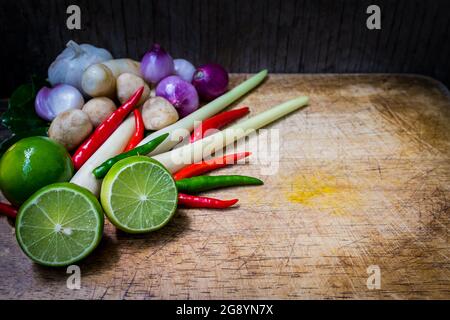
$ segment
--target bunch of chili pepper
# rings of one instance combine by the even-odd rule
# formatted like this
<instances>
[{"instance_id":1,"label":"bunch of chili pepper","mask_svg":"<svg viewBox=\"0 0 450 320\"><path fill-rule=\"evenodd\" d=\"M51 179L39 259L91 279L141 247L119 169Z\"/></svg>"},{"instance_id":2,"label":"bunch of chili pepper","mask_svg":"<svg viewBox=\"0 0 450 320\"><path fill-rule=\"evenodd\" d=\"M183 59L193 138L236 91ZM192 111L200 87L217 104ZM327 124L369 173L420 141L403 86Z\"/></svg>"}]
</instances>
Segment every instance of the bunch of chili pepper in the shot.
<instances>
[{"instance_id":1,"label":"bunch of chili pepper","mask_svg":"<svg viewBox=\"0 0 450 320\"><path fill-rule=\"evenodd\" d=\"M235 186L256 185L262 185L263 181L253 177L238 175L227 175L211 176L199 175L234 163L238 160L250 156L250 152L238 153L192 164L182 169L173 175L179 192L179 204L187 207L196 208L226 208L231 206L238 202L238 199L226 200L221 200L212 198L188 195L219 188Z\"/></svg>"},{"instance_id":2,"label":"bunch of chili pepper","mask_svg":"<svg viewBox=\"0 0 450 320\"><path fill-rule=\"evenodd\" d=\"M174 174L174 178L176 182L179 193L178 203L186 207L197 208L227 208L238 202L238 199L225 200L196 196L183 193L183 192L192 193L196 193L224 187L250 185L263 185L262 181L256 178L246 176L234 175L212 176L202 176L202 174L236 163L240 160L249 156L248 152L227 155L213 159L195 163L183 168ZM191 136L190 141L192 143L205 137L214 129L219 129L244 116L249 113L249 107L244 107L239 109L223 112L204 121L195 129Z\"/></svg>"}]
</instances>

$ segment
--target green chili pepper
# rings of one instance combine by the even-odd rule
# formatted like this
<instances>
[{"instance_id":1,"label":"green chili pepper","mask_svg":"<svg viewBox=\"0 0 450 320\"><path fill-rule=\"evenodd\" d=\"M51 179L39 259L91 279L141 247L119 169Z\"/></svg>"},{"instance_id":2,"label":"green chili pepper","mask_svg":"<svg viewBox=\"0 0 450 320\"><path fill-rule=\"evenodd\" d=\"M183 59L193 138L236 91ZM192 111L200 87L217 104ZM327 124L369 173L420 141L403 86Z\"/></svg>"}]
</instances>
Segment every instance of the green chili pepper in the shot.
<instances>
[{"instance_id":1,"label":"green chili pepper","mask_svg":"<svg viewBox=\"0 0 450 320\"><path fill-rule=\"evenodd\" d=\"M221 176L198 176L184 179L176 181L177 188L181 192L191 193L195 193L209 190L218 188L234 186L253 185L262 185L263 181L253 177L236 175L225 175Z\"/></svg>"},{"instance_id":2,"label":"green chili pepper","mask_svg":"<svg viewBox=\"0 0 450 320\"><path fill-rule=\"evenodd\" d=\"M99 179L104 178L107 173L111 168L114 164L121 160L132 156L139 155L145 155L151 152L163 142L169 135L169 132L156 138L141 146L135 148L127 152L118 155L114 157L109 159L93 170L94 176Z\"/></svg>"}]
</instances>

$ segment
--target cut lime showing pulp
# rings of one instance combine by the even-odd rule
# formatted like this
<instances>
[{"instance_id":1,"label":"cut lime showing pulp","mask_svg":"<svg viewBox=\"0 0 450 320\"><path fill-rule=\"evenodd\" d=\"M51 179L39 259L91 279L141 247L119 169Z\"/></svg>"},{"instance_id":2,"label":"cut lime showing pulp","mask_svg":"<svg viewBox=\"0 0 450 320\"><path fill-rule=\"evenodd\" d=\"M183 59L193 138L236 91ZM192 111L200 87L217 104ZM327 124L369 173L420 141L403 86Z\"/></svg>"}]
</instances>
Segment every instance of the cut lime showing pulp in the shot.
<instances>
[{"instance_id":1,"label":"cut lime showing pulp","mask_svg":"<svg viewBox=\"0 0 450 320\"><path fill-rule=\"evenodd\" d=\"M165 225L172 217L176 211L178 194L175 182L170 173L165 167L158 162L145 156L133 156L118 162L114 165L105 177L102 184L101 193L101 202L108 218L116 227L126 232L133 233L143 233L153 231L158 229Z\"/></svg>"},{"instance_id":2,"label":"cut lime showing pulp","mask_svg":"<svg viewBox=\"0 0 450 320\"><path fill-rule=\"evenodd\" d=\"M19 244L26 255L39 264L50 266L64 266L72 264L82 259L91 253L99 243L102 235L104 220L102 209L97 199L86 189L70 183L56 183L40 189L25 202L20 209L16 221L16 236Z\"/></svg>"}]
</instances>

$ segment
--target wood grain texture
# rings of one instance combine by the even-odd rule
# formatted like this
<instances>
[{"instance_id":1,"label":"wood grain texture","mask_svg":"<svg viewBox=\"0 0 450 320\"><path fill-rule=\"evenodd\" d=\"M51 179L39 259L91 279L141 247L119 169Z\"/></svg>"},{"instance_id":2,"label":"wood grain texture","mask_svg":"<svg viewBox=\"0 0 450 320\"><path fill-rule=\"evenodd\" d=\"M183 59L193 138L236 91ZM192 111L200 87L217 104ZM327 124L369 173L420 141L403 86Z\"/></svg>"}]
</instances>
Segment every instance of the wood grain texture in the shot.
<instances>
[{"instance_id":1,"label":"wood grain texture","mask_svg":"<svg viewBox=\"0 0 450 320\"><path fill-rule=\"evenodd\" d=\"M118 232L108 222L100 247L80 264L82 275L82 289L74 291L67 289L65 269L49 269L31 263L18 248L12 227L4 217L0 217L0 298L79 299L257 298L412 299L425 298L450 299L449 231L450 167L450 103L448 91L429 78L388 75L272 75L263 85L234 106L248 105L253 115L297 95L310 95L311 105L269 126L280 133L279 166L268 175L261 170L277 163L274 159L264 162L263 153L254 152L250 163L220 170L220 174L234 173L258 176L265 181L265 186L236 188L207 193L221 198L240 197L239 206L225 211L180 209L176 217L162 230L148 235L134 236ZM378 265L381 269L381 290L367 290L368 265ZM233 84L242 81L247 75L233 75Z\"/></svg>"},{"instance_id":2,"label":"wood grain texture","mask_svg":"<svg viewBox=\"0 0 450 320\"><path fill-rule=\"evenodd\" d=\"M244 0L135 0L131 1L119 0L1 0L0 5L0 39L2 46L0 53L0 97L7 97L17 85L25 81L31 72L45 76L49 65L70 39L94 44L109 49L115 57L128 57L140 59L153 42L159 42L175 57L183 57L199 64L213 61L220 63L233 72L255 72L267 67L271 72L294 73L416 73L431 76L450 86L450 21L448 17L450 2L446 0L376 0ZM66 7L71 4L78 4L82 11L82 31L71 31L66 28ZM382 30L371 31L366 28L367 6L377 3L382 9Z\"/></svg>"}]
</instances>

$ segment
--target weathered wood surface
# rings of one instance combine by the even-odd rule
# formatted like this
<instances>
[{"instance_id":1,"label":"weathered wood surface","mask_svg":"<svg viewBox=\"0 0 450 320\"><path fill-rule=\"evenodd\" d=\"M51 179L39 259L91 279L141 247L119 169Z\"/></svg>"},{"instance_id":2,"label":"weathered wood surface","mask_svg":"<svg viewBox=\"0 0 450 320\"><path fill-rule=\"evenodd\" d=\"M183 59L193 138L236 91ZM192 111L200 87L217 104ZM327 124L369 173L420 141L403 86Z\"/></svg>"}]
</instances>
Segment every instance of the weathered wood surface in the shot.
<instances>
[{"instance_id":1,"label":"weathered wood surface","mask_svg":"<svg viewBox=\"0 0 450 320\"><path fill-rule=\"evenodd\" d=\"M4 217L0 218L0 298L66 299L71 298L93 299L212 298L380 298L385 299L450 298L449 227L450 171L450 103L448 91L429 78L389 75L271 75L269 80L239 103L248 105L255 114L290 98L305 94L311 97L311 106L273 124L268 128L280 130L280 162L277 174L264 176L261 171L262 166L254 160L245 165L224 169L219 173L238 173L258 176L264 179L265 186L224 190L208 193L221 198L240 197L240 206L225 211L203 210L180 210L176 218L163 229L150 235L133 236L118 232L108 223L100 247L80 265L82 274L82 289L73 291L66 288L66 269L49 269L33 264L22 254L15 241L13 229ZM381 290L368 290L366 269L369 265L378 265L381 270ZM244 79L242 75L233 77L234 82Z\"/></svg>"},{"instance_id":2,"label":"weathered wood surface","mask_svg":"<svg viewBox=\"0 0 450 320\"><path fill-rule=\"evenodd\" d=\"M26 81L30 73L45 75L50 64L70 39L94 44L109 49L115 57L140 58L154 41L160 43L175 57L183 57L197 64L212 62L222 63L230 72L256 72L264 67L275 73L337 73L362 72L417 73L432 76L450 85L450 23L449 15L450 1L446 0L271 0L91 0L1 0L0 5L0 38L2 46L0 53L0 97L8 96L17 85ZM73 4L79 5L82 12L82 30L68 30L66 26L66 8ZM381 9L382 30L367 30L366 23L368 5L378 4Z\"/></svg>"}]
</instances>

